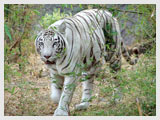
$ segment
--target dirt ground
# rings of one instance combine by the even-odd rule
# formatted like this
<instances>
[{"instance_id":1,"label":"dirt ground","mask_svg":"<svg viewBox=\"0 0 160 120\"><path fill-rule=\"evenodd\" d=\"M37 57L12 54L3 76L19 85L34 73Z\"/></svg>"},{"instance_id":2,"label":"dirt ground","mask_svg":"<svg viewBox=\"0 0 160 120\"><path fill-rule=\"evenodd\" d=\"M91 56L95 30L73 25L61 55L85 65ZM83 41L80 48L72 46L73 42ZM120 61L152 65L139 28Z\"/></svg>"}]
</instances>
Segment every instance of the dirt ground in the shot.
<instances>
[{"instance_id":1,"label":"dirt ground","mask_svg":"<svg viewBox=\"0 0 160 120\"><path fill-rule=\"evenodd\" d=\"M18 76L18 77L13 75L11 81L9 82L5 82L5 88L15 88L14 93L12 94L6 90L5 89L4 100L4 104L5 102L4 109L4 115L7 116L33 116L31 115L38 116L52 116L57 106L58 105L54 104L50 98L50 81L49 74L43 62L41 61L39 56L34 54L31 54L28 59L29 63L25 70L26 74L21 75L23 76ZM79 83L74 93L71 105L70 106L70 111L74 111L74 107L76 104L80 103L82 92L82 88L81 83ZM97 89L96 84L98 84L97 80L94 83L94 87L93 96L97 96L98 98L99 93L99 89ZM99 100L95 99L91 102L91 106L92 106L99 104L100 106ZM18 64L14 64L12 69L18 70Z\"/></svg>"},{"instance_id":2,"label":"dirt ground","mask_svg":"<svg viewBox=\"0 0 160 120\"><path fill-rule=\"evenodd\" d=\"M51 91L50 90L50 77L46 67L42 61L40 60L40 56L36 54L29 54L31 55L27 58L28 62L27 66L25 66L25 70L23 72L19 70L19 65L14 63L15 64L10 64L12 67L13 72L10 76L11 79L9 81L5 80L4 85L5 89L4 94L4 115L7 116L51 116L53 115L56 108L57 108L57 104L54 104L52 100L50 98ZM119 105L132 105L131 108L134 108L136 111L131 114L136 115L138 115L137 107L135 101L136 98L139 94L140 88L134 88L137 90L132 93L125 93L119 94L116 85L117 85L119 81L115 77L118 75L114 74L115 75L111 74L110 73L109 69L106 69L109 66L107 64L102 66L102 69L105 69L105 70L101 77L99 76L101 80L97 80L96 76L94 82L94 89L92 95L95 98L90 102L90 106L88 110L84 111L76 111L75 109L75 105L80 103L82 94L82 86L80 82L79 83L74 93L71 104L70 105L70 115L87 115L88 113L92 115L96 115L96 112L92 114L91 112L95 112L98 110L103 112L104 111L112 110L119 111L120 106ZM128 71L133 71L137 68L137 64L133 66L129 65L123 58L122 61L122 67L126 69ZM113 88L115 89L107 92L105 90L103 94L102 88L107 88L109 87ZM113 100L115 94L118 94L120 97L120 101L115 99ZM109 112L104 115L113 115L115 114L113 113L109 113ZM98 115L103 115L103 114L99 113L101 114L97 114ZM142 100L143 96L141 96ZM115 104L115 102L117 103L119 104Z\"/></svg>"}]
</instances>

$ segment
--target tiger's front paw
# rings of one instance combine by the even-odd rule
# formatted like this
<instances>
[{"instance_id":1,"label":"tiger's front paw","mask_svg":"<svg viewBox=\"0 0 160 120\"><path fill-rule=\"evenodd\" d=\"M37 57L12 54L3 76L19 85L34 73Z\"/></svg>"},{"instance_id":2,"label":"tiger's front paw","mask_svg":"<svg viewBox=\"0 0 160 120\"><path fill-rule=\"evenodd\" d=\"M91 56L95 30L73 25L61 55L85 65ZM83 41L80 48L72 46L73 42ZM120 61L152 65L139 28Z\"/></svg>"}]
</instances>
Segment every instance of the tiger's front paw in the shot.
<instances>
[{"instance_id":1,"label":"tiger's front paw","mask_svg":"<svg viewBox=\"0 0 160 120\"><path fill-rule=\"evenodd\" d=\"M81 103L76 105L75 108L77 110L83 110L88 108L89 106L89 102L83 102Z\"/></svg>"},{"instance_id":2,"label":"tiger's front paw","mask_svg":"<svg viewBox=\"0 0 160 120\"><path fill-rule=\"evenodd\" d=\"M68 114L69 116L68 111L63 110L59 108L57 108L54 113L54 116L68 116Z\"/></svg>"}]
</instances>

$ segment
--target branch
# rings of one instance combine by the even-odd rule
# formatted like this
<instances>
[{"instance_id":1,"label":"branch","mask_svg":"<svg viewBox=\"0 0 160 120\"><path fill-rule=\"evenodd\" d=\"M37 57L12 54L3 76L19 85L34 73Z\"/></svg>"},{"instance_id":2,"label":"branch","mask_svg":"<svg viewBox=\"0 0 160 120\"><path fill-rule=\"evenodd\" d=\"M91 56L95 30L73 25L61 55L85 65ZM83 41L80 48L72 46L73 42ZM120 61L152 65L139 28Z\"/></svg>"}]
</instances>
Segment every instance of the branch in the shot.
<instances>
[{"instance_id":1,"label":"branch","mask_svg":"<svg viewBox=\"0 0 160 120\"><path fill-rule=\"evenodd\" d=\"M116 11L123 12L127 13L125 12L132 13L141 14L145 14L146 16L146 13L144 13L136 11L123 10L119 9L113 8L109 10Z\"/></svg>"},{"instance_id":2,"label":"branch","mask_svg":"<svg viewBox=\"0 0 160 120\"><path fill-rule=\"evenodd\" d=\"M143 115L142 112L140 105L139 100L140 99L136 98L136 102L138 111L139 112L139 116L142 116Z\"/></svg>"},{"instance_id":3,"label":"branch","mask_svg":"<svg viewBox=\"0 0 160 120\"><path fill-rule=\"evenodd\" d=\"M10 47L9 51L13 51L11 50L16 47L21 41L21 38L20 38L16 40L14 44Z\"/></svg>"}]
</instances>

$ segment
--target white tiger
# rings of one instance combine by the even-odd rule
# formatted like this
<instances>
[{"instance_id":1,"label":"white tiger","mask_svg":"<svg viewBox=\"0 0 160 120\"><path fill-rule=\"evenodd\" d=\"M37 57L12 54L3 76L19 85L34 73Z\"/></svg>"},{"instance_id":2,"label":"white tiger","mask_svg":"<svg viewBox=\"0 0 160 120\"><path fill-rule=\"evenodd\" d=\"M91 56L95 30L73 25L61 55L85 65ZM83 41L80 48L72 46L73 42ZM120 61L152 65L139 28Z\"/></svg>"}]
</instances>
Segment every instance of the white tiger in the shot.
<instances>
[{"instance_id":1,"label":"white tiger","mask_svg":"<svg viewBox=\"0 0 160 120\"><path fill-rule=\"evenodd\" d=\"M78 13L72 17L62 19L58 21L53 24L46 30L40 32L35 41L36 50L40 54L42 61L44 61L50 71L51 81L51 97L55 103L59 103L57 108L54 113L54 115L69 115L69 105L71 101L72 97L74 91L79 78L77 74L82 73L85 77L86 73L89 76L87 80L83 81L83 93L82 98L80 104L76 105L76 109L80 110L81 109L87 109L89 105L89 101L91 98L91 94L93 87L93 76L96 71L96 67L100 62L101 58L106 61L110 63L110 67L116 70L120 69L121 61L121 51L123 55L130 64L135 64L137 61L137 59L131 61L130 55L124 45L121 36L118 23L116 19L112 15L112 14L105 10L91 9L93 10L85 10ZM84 65L88 67L81 68L80 66L84 64ZM112 34L112 32L116 32L116 34ZM86 70L88 72L82 72ZM110 27L107 26L110 25ZM134 52L129 53L135 53Z\"/></svg>"}]
</instances>

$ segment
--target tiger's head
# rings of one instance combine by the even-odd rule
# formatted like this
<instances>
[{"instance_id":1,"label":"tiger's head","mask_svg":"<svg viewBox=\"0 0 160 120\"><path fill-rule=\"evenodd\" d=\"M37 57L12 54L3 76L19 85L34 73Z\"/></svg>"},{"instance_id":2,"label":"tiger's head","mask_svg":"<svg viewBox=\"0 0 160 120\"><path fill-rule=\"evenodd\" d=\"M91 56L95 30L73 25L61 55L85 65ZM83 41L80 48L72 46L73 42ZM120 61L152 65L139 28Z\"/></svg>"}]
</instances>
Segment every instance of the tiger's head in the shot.
<instances>
[{"instance_id":1,"label":"tiger's head","mask_svg":"<svg viewBox=\"0 0 160 120\"><path fill-rule=\"evenodd\" d=\"M64 34L63 34L65 29L64 26L61 25L61 30L59 26L59 29L55 28L56 29L50 28L48 29L40 32L37 37L35 41L36 50L41 57L41 60L45 62L45 64L55 64L57 59L61 57L64 53L65 49L65 41Z\"/></svg>"}]
</instances>

